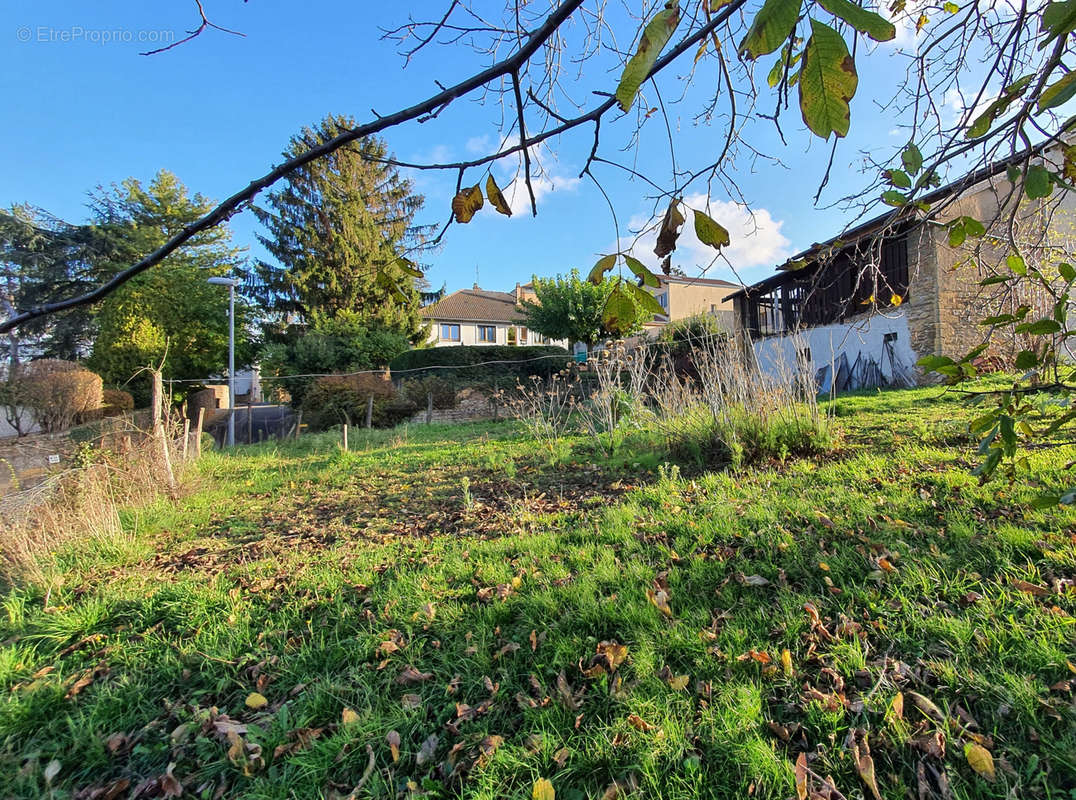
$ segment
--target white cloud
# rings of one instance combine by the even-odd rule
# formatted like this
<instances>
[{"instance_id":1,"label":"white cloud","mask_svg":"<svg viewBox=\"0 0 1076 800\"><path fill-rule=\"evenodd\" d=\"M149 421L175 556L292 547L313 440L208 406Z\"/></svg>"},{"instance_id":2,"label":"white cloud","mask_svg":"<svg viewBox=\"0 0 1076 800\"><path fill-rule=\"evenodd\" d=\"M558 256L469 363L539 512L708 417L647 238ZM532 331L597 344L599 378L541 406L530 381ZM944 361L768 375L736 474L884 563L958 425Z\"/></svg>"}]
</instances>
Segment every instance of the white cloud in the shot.
<instances>
[{"instance_id":1,"label":"white cloud","mask_svg":"<svg viewBox=\"0 0 1076 800\"><path fill-rule=\"evenodd\" d=\"M581 179L563 169L552 152L542 144L529 148L531 163L531 183L537 204L541 207L543 200L556 191L573 192L580 186ZM514 170L506 175L507 185L502 185L502 191L514 215L529 215L531 208L530 198L524 175L524 158L519 152L516 156L516 165ZM502 150L515 146L515 139L511 139L503 145Z\"/></svg>"},{"instance_id":2,"label":"white cloud","mask_svg":"<svg viewBox=\"0 0 1076 800\"><path fill-rule=\"evenodd\" d=\"M736 202L709 199L706 195L700 193L684 197L684 205L690 208L702 210L730 232L730 245L722 249L722 253L737 273L742 270L763 266L771 267L783 262L791 255L790 242L782 233L783 221L774 218L770 211L764 208L751 209ZM713 262L716 252L713 248L700 242L694 231L693 214L681 207L686 219L672 257L672 264L690 275L696 275ZM657 264L654 248L661 219L652 220L642 216L635 216L628 223L632 231L646 230L638 237L624 237L620 245L652 268ZM728 268L720 262L709 270L708 276L715 277L718 270L724 271Z\"/></svg>"},{"instance_id":3,"label":"white cloud","mask_svg":"<svg viewBox=\"0 0 1076 800\"><path fill-rule=\"evenodd\" d=\"M465 144L465 148L467 152L476 155L484 155L490 152L491 146L491 139L488 133L480 136L475 136L468 138Z\"/></svg>"},{"instance_id":4,"label":"white cloud","mask_svg":"<svg viewBox=\"0 0 1076 800\"><path fill-rule=\"evenodd\" d=\"M987 109L998 97L997 93L988 94L982 98L969 109L968 106L975 100L975 96L966 96L957 86L947 90L943 96L942 105L949 124L958 124L963 127L969 125Z\"/></svg>"}]
</instances>

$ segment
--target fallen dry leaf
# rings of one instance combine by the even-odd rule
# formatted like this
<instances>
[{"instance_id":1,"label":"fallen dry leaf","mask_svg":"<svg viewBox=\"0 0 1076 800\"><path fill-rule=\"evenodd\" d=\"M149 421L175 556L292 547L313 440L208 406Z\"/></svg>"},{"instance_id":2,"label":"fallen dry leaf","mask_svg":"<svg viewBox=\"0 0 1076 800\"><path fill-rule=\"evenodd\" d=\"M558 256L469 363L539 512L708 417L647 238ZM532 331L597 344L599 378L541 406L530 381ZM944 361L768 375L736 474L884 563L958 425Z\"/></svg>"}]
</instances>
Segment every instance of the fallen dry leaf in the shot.
<instances>
[{"instance_id":1,"label":"fallen dry leaf","mask_svg":"<svg viewBox=\"0 0 1076 800\"><path fill-rule=\"evenodd\" d=\"M426 681L432 677L432 673L425 672L421 672L412 666L406 666L396 678L397 684L412 684Z\"/></svg>"},{"instance_id":2,"label":"fallen dry leaf","mask_svg":"<svg viewBox=\"0 0 1076 800\"><path fill-rule=\"evenodd\" d=\"M1047 596L1051 593L1048 588L1019 579L1015 579L1011 582L1015 588L1021 591L1040 597Z\"/></svg>"},{"instance_id":3,"label":"fallen dry leaf","mask_svg":"<svg viewBox=\"0 0 1076 800\"><path fill-rule=\"evenodd\" d=\"M439 738L437 734L431 734L423 743L416 757L416 765L420 766L432 759L439 743Z\"/></svg>"},{"instance_id":4,"label":"fallen dry leaf","mask_svg":"<svg viewBox=\"0 0 1076 800\"><path fill-rule=\"evenodd\" d=\"M965 744L964 750L965 756L969 764L975 772L990 782L994 781L996 775L994 761L990 752L985 747L972 742Z\"/></svg>"},{"instance_id":5,"label":"fallen dry leaf","mask_svg":"<svg viewBox=\"0 0 1076 800\"><path fill-rule=\"evenodd\" d=\"M261 694L257 692L251 692L245 700L245 705L249 708L255 710L263 708L268 704L268 700Z\"/></svg>"},{"instance_id":6,"label":"fallen dry leaf","mask_svg":"<svg viewBox=\"0 0 1076 800\"><path fill-rule=\"evenodd\" d=\"M401 704L404 709L407 710L416 708L422 705L422 698L418 695L409 693L403 695L401 698Z\"/></svg>"},{"instance_id":7,"label":"fallen dry leaf","mask_svg":"<svg viewBox=\"0 0 1076 800\"><path fill-rule=\"evenodd\" d=\"M345 725L349 725L359 721L359 714L350 708L345 707L341 713L341 722Z\"/></svg>"},{"instance_id":8,"label":"fallen dry leaf","mask_svg":"<svg viewBox=\"0 0 1076 800\"><path fill-rule=\"evenodd\" d=\"M397 762L399 758L399 749L401 741L400 735L397 731L393 730L386 735L386 740L389 745L393 762Z\"/></svg>"},{"instance_id":9,"label":"fallen dry leaf","mask_svg":"<svg viewBox=\"0 0 1076 800\"><path fill-rule=\"evenodd\" d=\"M669 604L669 596L664 590L660 589L656 591L648 588L646 591L646 595L649 601L666 617L672 617L673 613Z\"/></svg>"},{"instance_id":10,"label":"fallen dry leaf","mask_svg":"<svg viewBox=\"0 0 1076 800\"><path fill-rule=\"evenodd\" d=\"M640 731L645 732L651 731L656 727L647 722L636 714L629 714L627 722L634 728Z\"/></svg>"},{"instance_id":11,"label":"fallen dry leaf","mask_svg":"<svg viewBox=\"0 0 1076 800\"><path fill-rule=\"evenodd\" d=\"M808 778L806 758L806 754L801 752L798 757L795 764L795 788L797 800L806 800L807 796L807 782Z\"/></svg>"},{"instance_id":12,"label":"fallen dry leaf","mask_svg":"<svg viewBox=\"0 0 1076 800\"><path fill-rule=\"evenodd\" d=\"M853 741L853 753L855 757L858 774L876 800L882 800L877 784L874 763L870 753L867 735L865 732L862 739L862 749L860 749L859 744Z\"/></svg>"}]
</instances>

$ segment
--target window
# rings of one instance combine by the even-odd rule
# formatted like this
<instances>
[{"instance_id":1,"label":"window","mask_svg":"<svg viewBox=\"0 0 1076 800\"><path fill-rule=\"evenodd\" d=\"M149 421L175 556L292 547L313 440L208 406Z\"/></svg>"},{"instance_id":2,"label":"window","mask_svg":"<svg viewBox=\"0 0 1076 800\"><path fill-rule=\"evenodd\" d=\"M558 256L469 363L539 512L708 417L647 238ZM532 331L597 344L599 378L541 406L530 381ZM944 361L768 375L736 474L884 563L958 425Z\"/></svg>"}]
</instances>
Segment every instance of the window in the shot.
<instances>
[{"instance_id":1,"label":"window","mask_svg":"<svg viewBox=\"0 0 1076 800\"><path fill-rule=\"evenodd\" d=\"M657 296L657 299L662 308L668 311L668 292L663 292Z\"/></svg>"},{"instance_id":2,"label":"window","mask_svg":"<svg viewBox=\"0 0 1076 800\"><path fill-rule=\"evenodd\" d=\"M478 341L493 343L496 341L496 330L495 326L485 325L478 325Z\"/></svg>"},{"instance_id":3,"label":"window","mask_svg":"<svg viewBox=\"0 0 1076 800\"><path fill-rule=\"evenodd\" d=\"M528 329L525 327L520 327L518 337L519 343L524 345L527 344L528 338Z\"/></svg>"},{"instance_id":4,"label":"window","mask_svg":"<svg viewBox=\"0 0 1076 800\"><path fill-rule=\"evenodd\" d=\"M460 328L459 324L443 324L440 325L440 339L444 341L460 341Z\"/></svg>"},{"instance_id":5,"label":"window","mask_svg":"<svg viewBox=\"0 0 1076 800\"><path fill-rule=\"evenodd\" d=\"M517 344L516 329L513 327L509 327L507 331L507 341L508 345L513 346Z\"/></svg>"},{"instance_id":6,"label":"window","mask_svg":"<svg viewBox=\"0 0 1076 800\"><path fill-rule=\"evenodd\" d=\"M883 339L883 344L894 342L898 339L898 332L889 332L884 334Z\"/></svg>"}]
</instances>

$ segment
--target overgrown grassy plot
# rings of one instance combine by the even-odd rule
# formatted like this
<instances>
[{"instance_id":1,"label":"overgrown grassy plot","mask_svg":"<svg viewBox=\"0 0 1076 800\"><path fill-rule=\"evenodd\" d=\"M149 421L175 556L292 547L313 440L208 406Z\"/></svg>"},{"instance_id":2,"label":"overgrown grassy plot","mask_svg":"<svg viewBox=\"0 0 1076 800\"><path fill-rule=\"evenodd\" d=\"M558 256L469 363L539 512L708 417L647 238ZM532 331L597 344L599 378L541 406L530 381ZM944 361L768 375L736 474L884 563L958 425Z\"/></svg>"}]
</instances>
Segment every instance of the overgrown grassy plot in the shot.
<instances>
[{"instance_id":1,"label":"overgrown grassy plot","mask_svg":"<svg viewBox=\"0 0 1076 800\"><path fill-rule=\"evenodd\" d=\"M962 462L970 446L960 427L974 412L930 389L838 400L845 448L837 456L685 478L674 468L616 475L590 466L586 441L558 470L545 468L535 446L506 425L375 432L344 455L326 438L206 460L204 487L177 510L155 508L126 520L135 533L104 551L61 553L52 586L13 588L5 596L0 657L0 782L11 796L39 797L51 786L57 797L192 796L293 797L358 796L530 797L538 779L549 779L557 797L795 797L798 759L805 790L821 796L871 797L869 764L881 797L1064 797L1076 783L1076 736L1073 713L1076 517L1069 511L1034 511L1027 504L1037 487L979 486ZM1070 449L1035 453L1032 462L1040 488L1059 488Z\"/></svg>"}]
</instances>

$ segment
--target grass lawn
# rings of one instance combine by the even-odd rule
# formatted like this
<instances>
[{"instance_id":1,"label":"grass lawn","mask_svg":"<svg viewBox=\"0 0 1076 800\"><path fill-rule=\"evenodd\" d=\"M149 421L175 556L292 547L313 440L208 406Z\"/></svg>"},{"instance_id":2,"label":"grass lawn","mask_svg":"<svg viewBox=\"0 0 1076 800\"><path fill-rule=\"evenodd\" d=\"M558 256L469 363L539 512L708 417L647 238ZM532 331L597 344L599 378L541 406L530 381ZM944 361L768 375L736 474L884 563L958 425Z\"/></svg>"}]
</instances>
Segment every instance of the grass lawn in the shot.
<instances>
[{"instance_id":1,"label":"grass lawn","mask_svg":"<svg viewBox=\"0 0 1076 800\"><path fill-rule=\"evenodd\" d=\"M559 800L586 798L795 798L797 773L815 797L873 798L870 772L883 798L1076 798L1076 515L1071 509L1033 510L1032 496L1071 485L1076 447L1035 451L1030 484L978 486L966 424L977 412L936 388L841 398L829 406L843 433L836 454L731 472L700 473L661 465L653 453L635 453L603 467L583 437L556 468L513 424L415 427L356 435L347 454L327 435L204 457L194 491L178 504L127 512L125 535L57 553L50 584L7 588L0 617L0 797L206 797L542 797L547 778Z\"/></svg>"}]
</instances>

